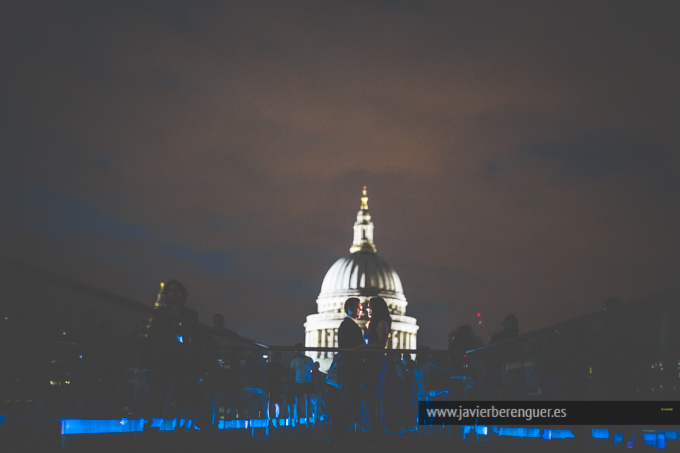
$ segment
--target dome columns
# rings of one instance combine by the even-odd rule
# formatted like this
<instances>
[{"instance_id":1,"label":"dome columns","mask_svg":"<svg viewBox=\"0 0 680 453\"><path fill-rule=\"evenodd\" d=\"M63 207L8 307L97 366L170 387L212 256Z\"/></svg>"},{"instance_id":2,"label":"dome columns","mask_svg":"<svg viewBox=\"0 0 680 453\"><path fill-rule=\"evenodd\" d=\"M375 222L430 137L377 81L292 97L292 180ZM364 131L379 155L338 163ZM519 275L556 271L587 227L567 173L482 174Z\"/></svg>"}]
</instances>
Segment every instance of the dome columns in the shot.
<instances>
[{"instance_id":1,"label":"dome columns","mask_svg":"<svg viewBox=\"0 0 680 453\"><path fill-rule=\"evenodd\" d=\"M307 316L307 321L304 325L305 329L305 347L338 348L338 328L346 316L344 313L321 313ZM393 320L387 349L417 349L417 332L419 328L416 324L416 319L408 316L398 315L392 315ZM320 351L310 351L305 354L319 362L322 371L327 371L330 367L334 354L330 352ZM357 323L365 333L367 319L359 319Z\"/></svg>"}]
</instances>

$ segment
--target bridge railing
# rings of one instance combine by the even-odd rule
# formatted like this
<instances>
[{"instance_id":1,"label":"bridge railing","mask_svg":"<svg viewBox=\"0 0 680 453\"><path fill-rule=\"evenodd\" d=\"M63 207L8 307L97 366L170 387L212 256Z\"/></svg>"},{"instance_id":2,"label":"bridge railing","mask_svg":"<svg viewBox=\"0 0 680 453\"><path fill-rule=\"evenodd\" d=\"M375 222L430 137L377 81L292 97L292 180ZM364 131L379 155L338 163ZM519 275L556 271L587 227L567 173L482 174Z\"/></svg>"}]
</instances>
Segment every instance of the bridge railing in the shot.
<instances>
[{"instance_id":1,"label":"bridge railing","mask_svg":"<svg viewBox=\"0 0 680 453\"><path fill-rule=\"evenodd\" d=\"M173 316L165 311L77 281L3 258L1 272L3 293L0 317L1 362L0 379L0 415L6 416L3 425L45 425L63 420L72 420L71 426L83 426L77 420L162 420L163 429L169 429L166 420L188 420L204 426L228 427L273 420L273 426L289 426L302 420L326 421L338 396L336 388L326 382L325 374L315 371L307 411L300 407L295 415L296 385L290 362L298 352L294 347L264 345L225 329L220 330ZM409 428L415 426L415 403L418 391L424 392L422 372L418 378L413 350L390 350L387 388L401 399L397 410L408 403ZM304 348L306 352L321 351L338 354L339 348ZM274 354L281 354L280 367L273 366ZM361 355L367 359L378 352L364 351ZM275 377L278 384L270 385Z\"/></svg>"},{"instance_id":2,"label":"bridge railing","mask_svg":"<svg viewBox=\"0 0 680 453\"><path fill-rule=\"evenodd\" d=\"M464 398L477 400L680 400L680 291L676 289L641 299L619 307L594 313L504 341L467 352L465 356L468 382Z\"/></svg>"}]
</instances>

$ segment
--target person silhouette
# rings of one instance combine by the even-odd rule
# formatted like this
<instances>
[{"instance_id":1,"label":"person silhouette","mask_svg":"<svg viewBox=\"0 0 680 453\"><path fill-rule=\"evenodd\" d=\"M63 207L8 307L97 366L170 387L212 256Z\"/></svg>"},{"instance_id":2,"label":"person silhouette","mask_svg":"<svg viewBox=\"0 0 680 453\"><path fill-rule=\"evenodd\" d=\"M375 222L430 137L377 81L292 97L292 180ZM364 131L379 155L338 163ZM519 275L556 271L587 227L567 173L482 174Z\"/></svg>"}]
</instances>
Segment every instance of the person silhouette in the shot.
<instances>
[{"instance_id":1,"label":"person silhouette","mask_svg":"<svg viewBox=\"0 0 680 453\"><path fill-rule=\"evenodd\" d=\"M356 321L361 313L361 301L357 298L350 298L345 301L344 308L347 315L338 328L338 348L343 349L351 349L355 351L343 351L339 353L336 361L338 369L338 376L337 380L340 387L340 397L338 402L337 417L333 417L330 440L335 442L343 440L343 436L349 427L354 413L360 406L361 396L361 388L362 366L359 355L355 352L366 347L362 331Z\"/></svg>"}]
</instances>

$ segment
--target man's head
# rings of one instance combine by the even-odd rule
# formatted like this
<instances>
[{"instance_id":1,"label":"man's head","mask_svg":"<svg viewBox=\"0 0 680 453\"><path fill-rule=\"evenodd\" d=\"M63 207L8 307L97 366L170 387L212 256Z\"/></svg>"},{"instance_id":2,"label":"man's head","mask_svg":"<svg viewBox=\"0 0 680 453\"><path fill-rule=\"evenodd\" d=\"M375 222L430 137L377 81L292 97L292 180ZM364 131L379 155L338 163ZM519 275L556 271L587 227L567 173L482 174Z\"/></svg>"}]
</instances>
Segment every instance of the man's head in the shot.
<instances>
[{"instance_id":1,"label":"man's head","mask_svg":"<svg viewBox=\"0 0 680 453\"><path fill-rule=\"evenodd\" d=\"M188 292L183 284L177 280L171 280L165 284L163 290L163 294L165 298L166 304L171 308L176 309L185 304L188 296Z\"/></svg>"},{"instance_id":2,"label":"man's head","mask_svg":"<svg viewBox=\"0 0 680 453\"><path fill-rule=\"evenodd\" d=\"M304 345L301 343L297 343L295 346L297 355L302 356L304 353L303 348L304 350Z\"/></svg>"},{"instance_id":3,"label":"man's head","mask_svg":"<svg viewBox=\"0 0 680 453\"><path fill-rule=\"evenodd\" d=\"M352 318L357 319L360 315L360 311L361 303L360 299L356 298L348 298L345 302L344 307L346 314Z\"/></svg>"},{"instance_id":4,"label":"man's head","mask_svg":"<svg viewBox=\"0 0 680 453\"><path fill-rule=\"evenodd\" d=\"M279 363L281 360L282 356L281 352L277 351L275 351L272 356L272 362L275 363Z\"/></svg>"},{"instance_id":5,"label":"man's head","mask_svg":"<svg viewBox=\"0 0 680 453\"><path fill-rule=\"evenodd\" d=\"M223 315L218 313L213 315L212 320L213 327L220 330L224 328L225 324L225 319Z\"/></svg>"}]
</instances>

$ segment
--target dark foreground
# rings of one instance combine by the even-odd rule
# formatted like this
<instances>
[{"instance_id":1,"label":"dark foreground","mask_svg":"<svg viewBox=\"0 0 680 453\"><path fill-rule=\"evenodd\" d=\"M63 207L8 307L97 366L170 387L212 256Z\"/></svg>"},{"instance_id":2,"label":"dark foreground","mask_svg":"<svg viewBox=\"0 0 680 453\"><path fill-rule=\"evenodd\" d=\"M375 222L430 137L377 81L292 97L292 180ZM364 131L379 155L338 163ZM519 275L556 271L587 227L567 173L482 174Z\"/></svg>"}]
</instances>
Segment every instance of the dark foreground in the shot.
<instances>
[{"instance_id":1,"label":"dark foreground","mask_svg":"<svg viewBox=\"0 0 680 453\"><path fill-rule=\"evenodd\" d=\"M551 439L469 435L464 439L455 432L446 432L386 434L382 439L370 440L365 433L349 433L341 443L331 443L325 440L324 427L298 427L294 429L268 430L263 429L247 430L224 430L211 435L199 431L185 432L159 432L100 434L63 435L43 430L0 430L3 452L27 451L34 452L123 452L127 453L144 452L198 452L202 453L242 451L281 452L285 451L361 453L365 452L416 453L454 451L487 452L545 452L620 451L651 451L660 447L669 451L676 451L680 446L680 440L669 440L663 445L648 445L640 434L637 439L616 444L610 439L593 439L588 428L578 433L573 439Z\"/></svg>"}]
</instances>

